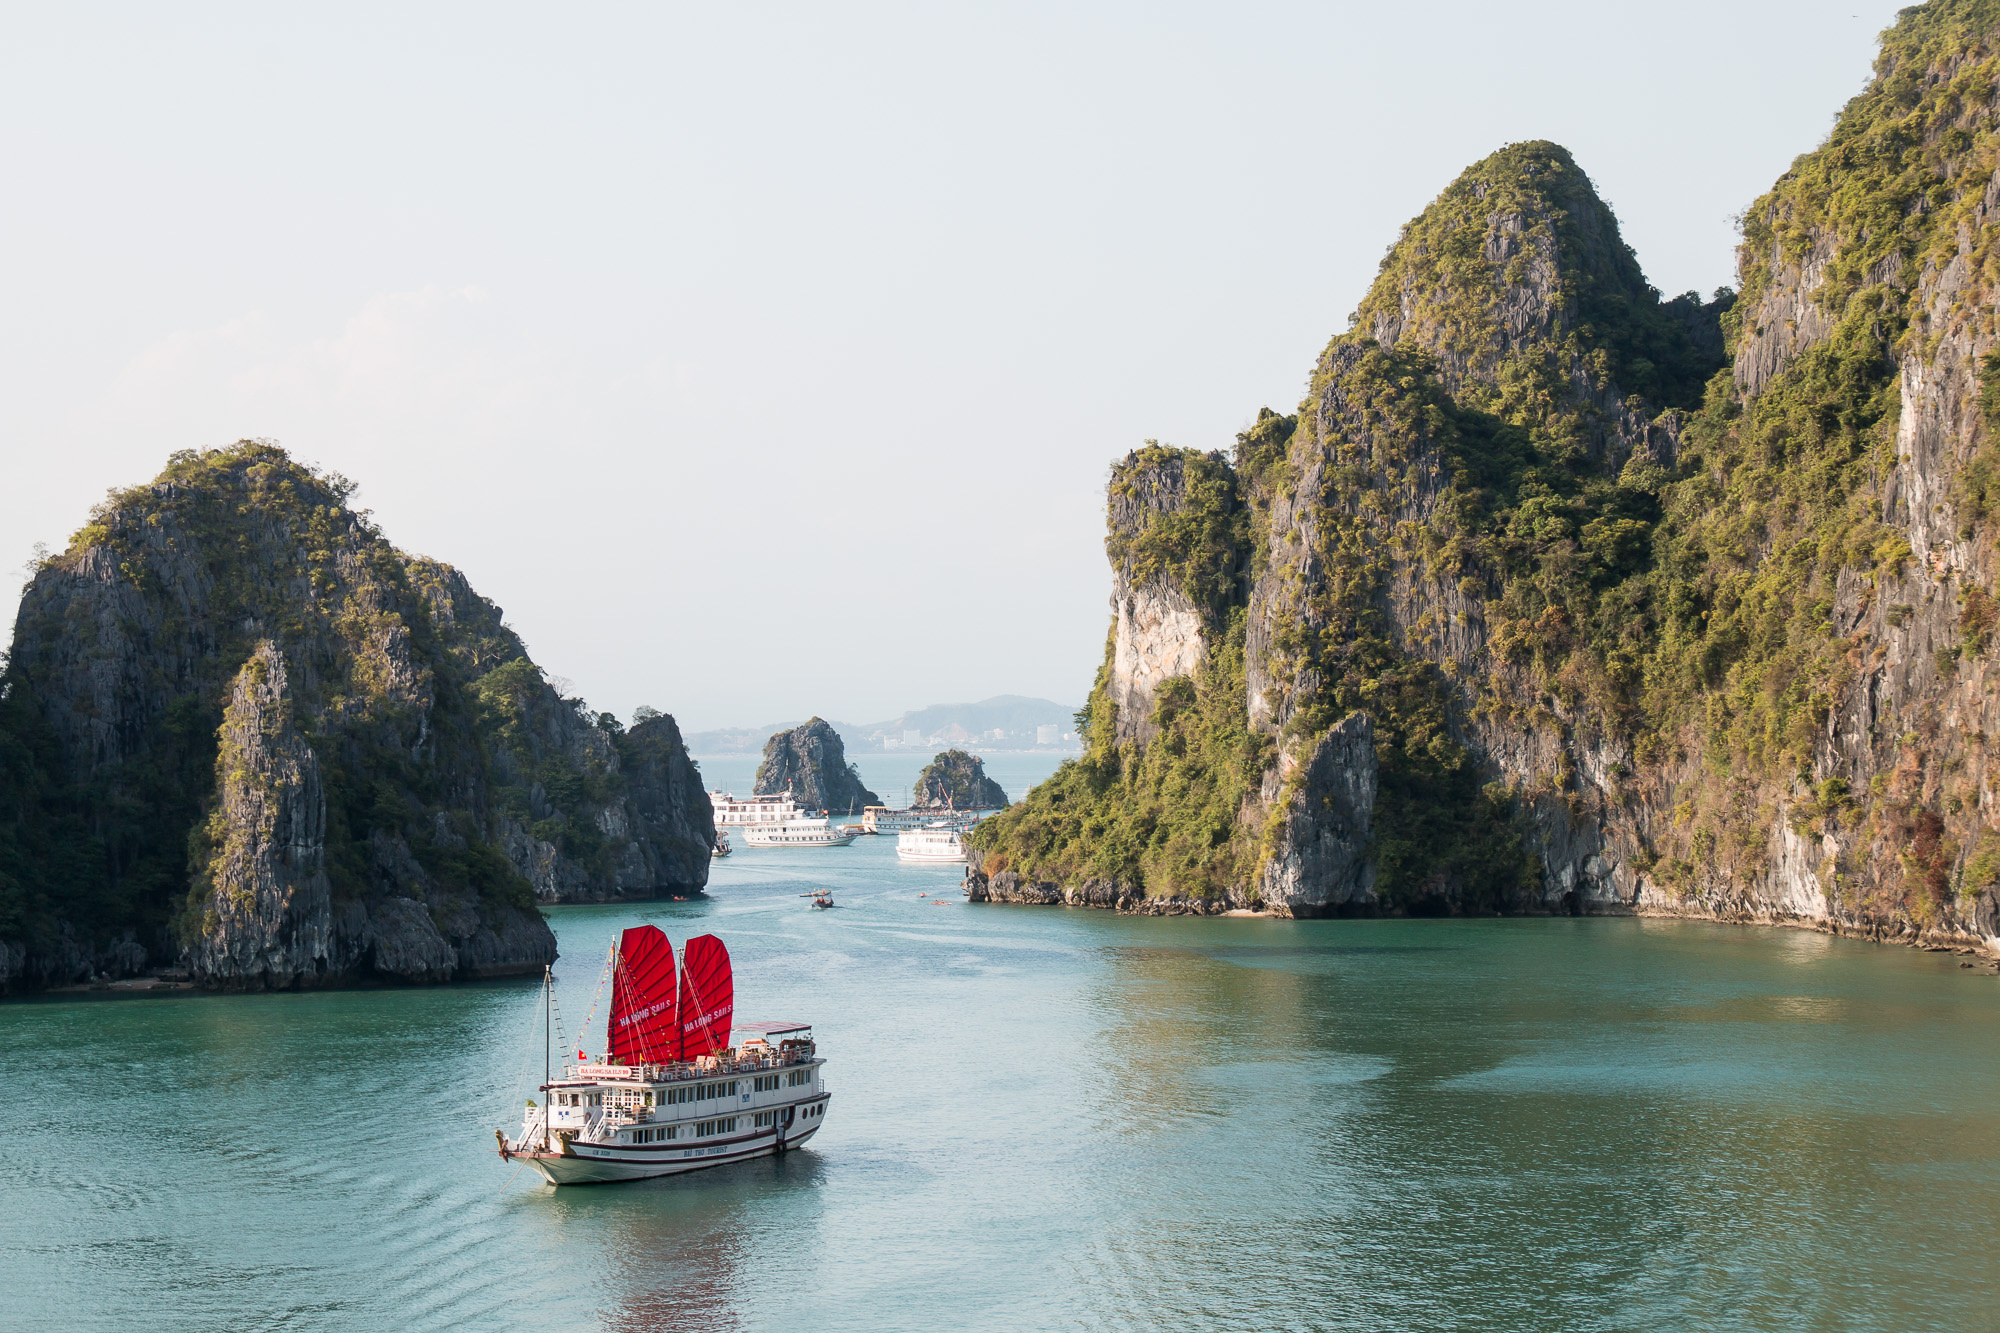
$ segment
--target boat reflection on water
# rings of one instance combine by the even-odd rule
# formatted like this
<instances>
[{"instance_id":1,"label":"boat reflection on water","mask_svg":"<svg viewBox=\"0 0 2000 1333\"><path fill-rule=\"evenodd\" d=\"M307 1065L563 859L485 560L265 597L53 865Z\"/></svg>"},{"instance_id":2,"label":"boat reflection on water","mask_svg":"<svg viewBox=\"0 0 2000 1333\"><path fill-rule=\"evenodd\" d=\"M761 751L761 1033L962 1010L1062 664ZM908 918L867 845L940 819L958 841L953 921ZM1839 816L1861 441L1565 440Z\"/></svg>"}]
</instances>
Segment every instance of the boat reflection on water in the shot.
<instances>
[{"instance_id":1,"label":"boat reflection on water","mask_svg":"<svg viewBox=\"0 0 2000 1333\"><path fill-rule=\"evenodd\" d=\"M537 1200L559 1229L583 1231L602 1238L606 1267L593 1284L599 1294L594 1323L615 1331L747 1329L743 1311L759 1308L750 1297L755 1286L768 1283L774 1238L769 1228L775 1214L800 1235L816 1234L825 1163L813 1154L792 1154L726 1166L693 1176L659 1178L619 1190L570 1190Z\"/></svg>"}]
</instances>

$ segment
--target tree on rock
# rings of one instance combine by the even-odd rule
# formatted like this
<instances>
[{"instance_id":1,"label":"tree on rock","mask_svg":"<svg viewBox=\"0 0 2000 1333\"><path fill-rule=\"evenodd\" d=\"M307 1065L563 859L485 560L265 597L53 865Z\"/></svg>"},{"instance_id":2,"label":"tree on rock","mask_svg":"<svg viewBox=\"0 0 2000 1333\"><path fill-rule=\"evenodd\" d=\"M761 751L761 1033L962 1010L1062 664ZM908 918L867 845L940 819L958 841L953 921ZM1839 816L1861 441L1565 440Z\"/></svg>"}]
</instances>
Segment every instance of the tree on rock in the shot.
<instances>
[{"instance_id":1,"label":"tree on rock","mask_svg":"<svg viewBox=\"0 0 2000 1333\"><path fill-rule=\"evenodd\" d=\"M962 750L953 749L937 754L919 775L913 795L912 808L952 808L958 810L984 810L1005 808L1009 803L1004 790L984 773L983 762L980 758Z\"/></svg>"},{"instance_id":2,"label":"tree on rock","mask_svg":"<svg viewBox=\"0 0 2000 1333\"><path fill-rule=\"evenodd\" d=\"M837 813L857 812L865 806L882 804L879 796L866 788L857 769L847 762L841 737L828 723L816 716L799 727L774 734L766 744L753 789L757 795L779 795L790 789L799 806Z\"/></svg>"}]
</instances>

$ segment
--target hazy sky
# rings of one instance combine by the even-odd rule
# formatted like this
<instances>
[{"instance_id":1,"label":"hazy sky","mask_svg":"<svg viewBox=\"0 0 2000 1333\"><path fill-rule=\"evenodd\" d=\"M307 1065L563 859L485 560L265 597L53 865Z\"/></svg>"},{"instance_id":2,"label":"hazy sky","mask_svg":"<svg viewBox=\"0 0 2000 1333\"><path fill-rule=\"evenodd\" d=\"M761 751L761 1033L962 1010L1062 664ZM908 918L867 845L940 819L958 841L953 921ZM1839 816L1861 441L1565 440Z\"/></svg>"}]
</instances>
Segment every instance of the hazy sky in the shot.
<instances>
[{"instance_id":1,"label":"hazy sky","mask_svg":"<svg viewBox=\"0 0 2000 1333\"><path fill-rule=\"evenodd\" d=\"M1221 448L1265 405L1294 409L1315 356L1357 303L1397 229L1471 161L1514 139L1564 142L1614 206L1650 278L1667 293L1732 281L1733 218L1824 132L1865 78L1890 4L987 5L822 3L546 6L163 6L11 5L0 19L0 262L7 313L0 356L0 560L10 593L37 540L59 548L107 488L149 479L171 450L261 436L353 477L392 541L454 563L503 607L539 662L621 715L647 702L698 728L818 713L857 722L1004 691L1080 701L1100 657L1107 621L1100 493L1111 461L1146 439Z\"/></svg>"}]
</instances>

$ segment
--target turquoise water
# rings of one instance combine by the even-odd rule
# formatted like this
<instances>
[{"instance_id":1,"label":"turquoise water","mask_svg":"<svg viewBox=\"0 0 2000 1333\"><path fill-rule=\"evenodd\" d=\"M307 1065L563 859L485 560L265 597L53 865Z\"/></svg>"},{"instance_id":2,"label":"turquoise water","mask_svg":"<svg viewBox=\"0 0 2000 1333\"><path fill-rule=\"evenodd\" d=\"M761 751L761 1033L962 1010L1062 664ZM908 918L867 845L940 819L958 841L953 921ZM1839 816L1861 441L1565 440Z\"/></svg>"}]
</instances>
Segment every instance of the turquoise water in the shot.
<instances>
[{"instance_id":1,"label":"turquoise water","mask_svg":"<svg viewBox=\"0 0 2000 1333\"><path fill-rule=\"evenodd\" d=\"M0 1210L0 1327L29 1329L937 1329L1980 1329L1994 1327L2000 1226L2000 980L1935 956L1790 932L1631 920L1285 921L1156 919L958 902L954 869L899 866L886 838L842 850L737 852L702 902L556 911L562 1004L572 1028L588 1009L608 941L626 923L722 934L737 960L739 1014L815 1021L835 1099L810 1150L670 1181L554 1192L494 1156L491 1130L516 1121L537 991L532 983L245 997L74 997L0 1005L0 1089L10 1106ZM796 894L825 883L842 906L813 913Z\"/></svg>"}]
</instances>

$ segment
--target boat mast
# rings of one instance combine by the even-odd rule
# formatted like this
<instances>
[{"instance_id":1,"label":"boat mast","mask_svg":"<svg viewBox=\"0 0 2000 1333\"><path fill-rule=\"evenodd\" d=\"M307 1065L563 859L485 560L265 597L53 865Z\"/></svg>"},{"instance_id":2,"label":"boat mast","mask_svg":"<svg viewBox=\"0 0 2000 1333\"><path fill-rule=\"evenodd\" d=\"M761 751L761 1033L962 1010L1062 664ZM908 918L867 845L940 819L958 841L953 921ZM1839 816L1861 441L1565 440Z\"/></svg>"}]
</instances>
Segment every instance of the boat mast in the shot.
<instances>
[{"instance_id":1,"label":"boat mast","mask_svg":"<svg viewBox=\"0 0 2000 1333\"><path fill-rule=\"evenodd\" d=\"M544 1114L544 1138L543 1151L547 1152L549 1147L550 1103L551 1098L550 1087L552 1080L552 970L545 964L545 1074L543 1106Z\"/></svg>"}]
</instances>

